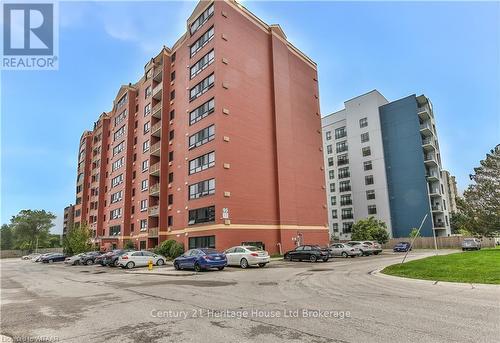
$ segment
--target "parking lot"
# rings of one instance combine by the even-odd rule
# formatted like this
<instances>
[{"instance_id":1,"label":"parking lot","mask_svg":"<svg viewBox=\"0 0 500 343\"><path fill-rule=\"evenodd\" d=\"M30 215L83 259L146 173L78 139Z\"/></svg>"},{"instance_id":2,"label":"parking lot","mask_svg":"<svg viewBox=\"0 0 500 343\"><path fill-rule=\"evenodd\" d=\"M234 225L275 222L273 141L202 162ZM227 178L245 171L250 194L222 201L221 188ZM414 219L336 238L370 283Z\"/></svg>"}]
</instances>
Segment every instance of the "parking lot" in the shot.
<instances>
[{"instance_id":1,"label":"parking lot","mask_svg":"<svg viewBox=\"0 0 500 343\"><path fill-rule=\"evenodd\" d=\"M244 270L235 268L197 273L190 271L175 271L172 266L156 267L151 273L145 268L129 270L98 266L69 266L61 263L43 264L11 259L1 261L1 333L14 338L70 342L230 342L385 342L389 341L412 342L492 342L498 339L500 312L498 286L458 285L410 280L379 275L376 271L401 260L402 255L384 251L383 255L348 259L339 258L323 263L273 261L264 268L251 268ZM416 251L409 254L410 259L433 255L433 251Z\"/></svg>"}]
</instances>

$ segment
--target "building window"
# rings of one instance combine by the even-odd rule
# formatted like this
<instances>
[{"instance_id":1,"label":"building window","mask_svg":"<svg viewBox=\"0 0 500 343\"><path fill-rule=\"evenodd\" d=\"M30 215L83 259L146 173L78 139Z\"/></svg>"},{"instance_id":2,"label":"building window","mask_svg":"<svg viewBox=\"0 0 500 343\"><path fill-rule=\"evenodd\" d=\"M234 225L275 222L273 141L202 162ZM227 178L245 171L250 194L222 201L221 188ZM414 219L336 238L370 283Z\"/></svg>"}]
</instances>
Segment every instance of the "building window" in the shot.
<instances>
[{"instance_id":1,"label":"building window","mask_svg":"<svg viewBox=\"0 0 500 343\"><path fill-rule=\"evenodd\" d=\"M211 195L215 193L215 179L211 179L209 180L205 180L189 186L189 200L197 199L206 196Z\"/></svg>"},{"instance_id":2,"label":"building window","mask_svg":"<svg viewBox=\"0 0 500 343\"><path fill-rule=\"evenodd\" d=\"M344 225L343 226L342 231L344 234L348 234L351 233L353 224L352 222L346 222L342 224Z\"/></svg>"},{"instance_id":3,"label":"building window","mask_svg":"<svg viewBox=\"0 0 500 343\"><path fill-rule=\"evenodd\" d=\"M348 181L341 181L339 184L339 191L342 192L346 192L351 190L350 181L351 180L346 180Z\"/></svg>"},{"instance_id":4,"label":"building window","mask_svg":"<svg viewBox=\"0 0 500 343\"><path fill-rule=\"evenodd\" d=\"M335 138L338 139L345 137L346 137L347 133L345 127L343 127L335 129Z\"/></svg>"},{"instance_id":5,"label":"building window","mask_svg":"<svg viewBox=\"0 0 500 343\"><path fill-rule=\"evenodd\" d=\"M215 236L203 236L199 237L190 237L188 243L189 249L204 248L214 248L215 250Z\"/></svg>"},{"instance_id":6,"label":"building window","mask_svg":"<svg viewBox=\"0 0 500 343\"><path fill-rule=\"evenodd\" d=\"M169 162L173 161L174 157L174 152L172 151L169 152L168 160Z\"/></svg>"},{"instance_id":7,"label":"building window","mask_svg":"<svg viewBox=\"0 0 500 343\"><path fill-rule=\"evenodd\" d=\"M348 219L353 219L353 217L352 208L348 208L346 209L342 209L341 212L341 216L343 220Z\"/></svg>"},{"instance_id":8,"label":"building window","mask_svg":"<svg viewBox=\"0 0 500 343\"><path fill-rule=\"evenodd\" d=\"M140 231L146 231L148 226L148 224L147 219L143 219L141 220L140 221Z\"/></svg>"},{"instance_id":9,"label":"building window","mask_svg":"<svg viewBox=\"0 0 500 343\"><path fill-rule=\"evenodd\" d=\"M328 157L328 165L329 167L333 167L334 165L334 161L333 157Z\"/></svg>"},{"instance_id":10,"label":"building window","mask_svg":"<svg viewBox=\"0 0 500 343\"><path fill-rule=\"evenodd\" d=\"M374 180L373 175L367 175L369 176L365 176L365 185L370 185L374 184Z\"/></svg>"},{"instance_id":11,"label":"building window","mask_svg":"<svg viewBox=\"0 0 500 343\"><path fill-rule=\"evenodd\" d=\"M376 198L375 195L375 191L373 190L369 190L367 191L366 192L366 199L369 200L374 200Z\"/></svg>"},{"instance_id":12,"label":"building window","mask_svg":"<svg viewBox=\"0 0 500 343\"><path fill-rule=\"evenodd\" d=\"M113 157L120 153L120 152L124 150L125 144L125 142L123 141L114 147L113 148L113 152L112 150L113 156Z\"/></svg>"},{"instance_id":13,"label":"building window","mask_svg":"<svg viewBox=\"0 0 500 343\"><path fill-rule=\"evenodd\" d=\"M327 131L325 135L326 140L331 140L332 137L331 132L332 131Z\"/></svg>"},{"instance_id":14,"label":"building window","mask_svg":"<svg viewBox=\"0 0 500 343\"><path fill-rule=\"evenodd\" d=\"M210 52L205 55L193 65L190 69L190 79L192 79L200 73L210 65L214 60L214 51L213 48Z\"/></svg>"},{"instance_id":15,"label":"building window","mask_svg":"<svg viewBox=\"0 0 500 343\"><path fill-rule=\"evenodd\" d=\"M75 212L75 217L80 217L81 213L81 210L79 209L78 208Z\"/></svg>"},{"instance_id":16,"label":"building window","mask_svg":"<svg viewBox=\"0 0 500 343\"><path fill-rule=\"evenodd\" d=\"M148 170L149 168L149 160L144 160L142 163L142 172L144 172Z\"/></svg>"},{"instance_id":17,"label":"building window","mask_svg":"<svg viewBox=\"0 0 500 343\"><path fill-rule=\"evenodd\" d=\"M332 206L336 206L336 196L331 196L330 201L331 199L331 204Z\"/></svg>"},{"instance_id":18,"label":"building window","mask_svg":"<svg viewBox=\"0 0 500 343\"><path fill-rule=\"evenodd\" d=\"M175 62L176 58L176 52L174 52L171 56L171 62Z\"/></svg>"},{"instance_id":19,"label":"building window","mask_svg":"<svg viewBox=\"0 0 500 343\"><path fill-rule=\"evenodd\" d=\"M168 203L168 205L172 205L173 203L173 194L169 194L167 199Z\"/></svg>"},{"instance_id":20,"label":"building window","mask_svg":"<svg viewBox=\"0 0 500 343\"><path fill-rule=\"evenodd\" d=\"M123 106L124 106L128 99L128 93L125 93L122 98L118 101L117 105L117 109L122 107Z\"/></svg>"},{"instance_id":21,"label":"building window","mask_svg":"<svg viewBox=\"0 0 500 343\"><path fill-rule=\"evenodd\" d=\"M148 179L145 179L141 181L141 191L144 191L148 189Z\"/></svg>"},{"instance_id":22,"label":"building window","mask_svg":"<svg viewBox=\"0 0 500 343\"><path fill-rule=\"evenodd\" d=\"M147 210L148 206L148 200L146 199L140 201L140 211L143 212Z\"/></svg>"},{"instance_id":23,"label":"building window","mask_svg":"<svg viewBox=\"0 0 500 343\"><path fill-rule=\"evenodd\" d=\"M338 223L333 223L332 226L332 231L334 232L338 232Z\"/></svg>"},{"instance_id":24,"label":"building window","mask_svg":"<svg viewBox=\"0 0 500 343\"><path fill-rule=\"evenodd\" d=\"M372 170L372 161L365 161L364 163L363 161L363 166L365 171Z\"/></svg>"},{"instance_id":25,"label":"building window","mask_svg":"<svg viewBox=\"0 0 500 343\"><path fill-rule=\"evenodd\" d=\"M118 192L111 194L111 203L114 204L114 203L119 201L122 200L123 195L123 191L118 191Z\"/></svg>"},{"instance_id":26,"label":"building window","mask_svg":"<svg viewBox=\"0 0 500 343\"><path fill-rule=\"evenodd\" d=\"M376 205L369 205L368 208L368 213L369 215L373 215L377 213Z\"/></svg>"},{"instance_id":27,"label":"building window","mask_svg":"<svg viewBox=\"0 0 500 343\"><path fill-rule=\"evenodd\" d=\"M172 90L170 94L170 100L174 100L175 98L175 90Z\"/></svg>"},{"instance_id":28,"label":"building window","mask_svg":"<svg viewBox=\"0 0 500 343\"><path fill-rule=\"evenodd\" d=\"M150 129L150 123L149 121L145 123L143 127L143 130L144 134L148 133Z\"/></svg>"},{"instance_id":29,"label":"building window","mask_svg":"<svg viewBox=\"0 0 500 343\"><path fill-rule=\"evenodd\" d=\"M206 207L192 210L189 211L189 220L188 225L192 225L200 223L212 222L215 221L215 206L208 206L210 207Z\"/></svg>"},{"instance_id":30,"label":"building window","mask_svg":"<svg viewBox=\"0 0 500 343\"><path fill-rule=\"evenodd\" d=\"M194 100L209 90L214 85L215 77L213 73L207 77L190 89L190 101Z\"/></svg>"},{"instance_id":31,"label":"building window","mask_svg":"<svg viewBox=\"0 0 500 343\"><path fill-rule=\"evenodd\" d=\"M172 110L170 111L169 120L173 120L175 117L175 110Z\"/></svg>"},{"instance_id":32,"label":"building window","mask_svg":"<svg viewBox=\"0 0 500 343\"><path fill-rule=\"evenodd\" d=\"M366 133L362 133L361 136L361 143L364 143L369 141L369 134L367 131Z\"/></svg>"},{"instance_id":33,"label":"building window","mask_svg":"<svg viewBox=\"0 0 500 343\"><path fill-rule=\"evenodd\" d=\"M109 226L109 235L112 236L116 236L120 235L121 230L121 226L119 225Z\"/></svg>"},{"instance_id":34,"label":"building window","mask_svg":"<svg viewBox=\"0 0 500 343\"><path fill-rule=\"evenodd\" d=\"M337 210L335 209L334 209L330 212L332 212L332 219L336 219L338 218L337 214Z\"/></svg>"},{"instance_id":35,"label":"building window","mask_svg":"<svg viewBox=\"0 0 500 343\"><path fill-rule=\"evenodd\" d=\"M361 128L363 128L368 126L368 121L366 117L359 120L360 129Z\"/></svg>"},{"instance_id":36,"label":"building window","mask_svg":"<svg viewBox=\"0 0 500 343\"><path fill-rule=\"evenodd\" d=\"M175 80L176 75L175 71L172 71L170 76L170 80L173 81Z\"/></svg>"},{"instance_id":37,"label":"building window","mask_svg":"<svg viewBox=\"0 0 500 343\"><path fill-rule=\"evenodd\" d=\"M337 164L338 166L345 165L349 163L348 155L346 154L342 154L344 155L338 155L337 158Z\"/></svg>"},{"instance_id":38,"label":"building window","mask_svg":"<svg viewBox=\"0 0 500 343\"><path fill-rule=\"evenodd\" d=\"M348 150L347 141L344 141L336 143L336 151L337 153L341 153Z\"/></svg>"},{"instance_id":39,"label":"building window","mask_svg":"<svg viewBox=\"0 0 500 343\"><path fill-rule=\"evenodd\" d=\"M151 97L152 88L153 87L149 86L145 89L145 99L149 97L150 95Z\"/></svg>"},{"instance_id":40,"label":"building window","mask_svg":"<svg viewBox=\"0 0 500 343\"><path fill-rule=\"evenodd\" d=\"M204 155L198 157L190 161L189 162L189 173L190 175L204 170L214 166L215 164L215 152L211 152Z\"/></svg>"},{"instance_id":41,"label":"building window","mask_svg":"<svg viewBox=\"0 0 500 343\"><path fill-rule=\"evenodd\" d=\"M330 180L334 179L334 170L330 170L329 173L329 178Z\"/></svg>"},{"instance_id":42,"label":"building window","mask_svg":"<svg viewBox=\"0 0 500 343\"><path fill-rule=\"evenodd\" d=\"M151 103L147 104L144 108L144 117L148 116L151 112Z\"/></svg>"},{"instance_id":43,"label":"building window","mask_svg":"<svg viewBox=\"0 0 500 343\"><path fill-rule=\"evenodd\" d=\"M189 113L189 125L192 125L197 122L214 112L215 104L215 102L214 97Z\"/></svg>"},{"instance_id":44,"label":"building window","mask_svg":"<svg viewBox=\"0 0 500 343\"><path fill-rule=\"evenodd\" d=\"M123 182L123 174L121 174L115 177L111 180L111 188L112 188Z\"/></svg>"},{"instance_id":45,"label":"building window","mask_svg":"<svg viewBox=\"0 0 500 343\"><path fill-rule=\"evenodd\" d=\"M168 226L172 226L173 224L173 216L168 216L167 219L167 224Z\"/></svg>"},{"instance_id":46,"label":"building window","mask_svg":"<svg viewBox=\"0 0 500 343\"><path fill-rule=\"evenodd\" d=\"M338 178L341 179L345 178L350 177L349 167L346 167L338 169Z\"/></svg>"},{"instance_id":47,"label":"building window","mask_svg":"<svg viewBox=\"0 0 500 343\"><path fill-rule=\"evenodd\" d=\"M169 139L170 141L174 139L174 132L176 131L172 130L170 131L169 132Z\"/></svg>"},{"instance_id":48,"label":"building window","mask_svg":"<svg viewBox=\"0 0 500 343\"><path fill-rule=\"evenodd\" d=\"M335 192L335 183L330 183L329 188L330 186L330 192Z\"/></svg>"},{"instance_id":49,"label":"building window","mask_svg":"<svg viewBox=\"0 0 500 343\"><path fill-rule=\"evenodd\" d=\"M362 150L362 156L364 157L369 156L371 155L371 151L370 147L363 147Z\"/></svg>"},{"instance_id":50,"label":"building window","mask_svg":"<svg viewBox=\"0 0 500 343\"><path fill-rule=\"evenodd\" d=\"M112 163L112 172L113 172L118 169L122 167L124 163L124 157L121 157L121 158L117 160Z\"/></svg>"},{"instance_id":51,"label":"building window","mask_svg":"<svg viewBox=\"0 0 500 343\"><path fill-rule=\"evenodd\" d=\"M327 145L327 154L332 154L333 152L333 150L332 145Z\"/></svg>"},{"instance_id":52,"label":"building window","mask_svg":"<svg viewBox=\"0 0 500 343\"><path fill-rule=\"evenodd\" d=\"M214 4L212 4L202 13L201 13L199 17L194 21L193 22L190 27L190 34L192 35L201 27L205 24L214 13Z\"/></svg>"},{"instance_id":53,"label":"building window","mask_svg":"<svg viewBox=\"0 0 500 343\"><path fill-rule=\"evenodd\" d=\"M214 28L213 26L205 32L190 48L190 57L192 57L200 50L213 38L214 34Z\"/></svg>"},{"instance_id":54,"label":"building window","mask_svg":"<svg viewBox=\"0 0 500 343\"><path fill-rule=\"evenodd\" d=\"M124 136L125 132L125 125L124 125L116 131L115 132L113 136L114 137L114 141L118 140L119 139Z\"/></svg>"},{"instance_id":55,"label":"building window","mask_svg":"<svg viewBox=\"0 0 500 343\"><path fill-rule=\"evenodd\" d=\"M174 178L174 173L172 172L170 172L168 176L168 182L171 183L173 182Z\"/></svg>"},{"instance_id":56,"label":"building window","mask_svg":"<svg viewBox=\"0 0 500 343\"><path fill-rule=\"evenodd\" d=\"M127 114L127 110L122 111L119 115L114 118L114 123L115 127L121 123L126 118Z\"/></svg>"},{"instance_id":57,"label":"building window","mask_svg":"<svg viewBox=\"0 0 500 343\"><path fill-rule=\"evenodd\" d=\"M111 210L110 213L110 219L115 219L120 218L122 214L122 209L120 208L116 208L118 209Z\"/></svg>"},{"instance_id":58,"label":"building window","mask_svg":"<svg viewBox=\"0 0 500 343\"><path fill-rule=\"evenodd\" d=\"M143 152L147 152L150 148L150 142L151 141L147 140L143 142Z\"/></svg>"},{"instance_id":59,"label":"building window","mask_svg":"<svg viewBox=\"0 0 500 343\"><path fill-rule=\"evenodd\" d=\"M352 205L352 199L350 194L346 195L341 195L340 200L340 202L341 206L345 206Z\"/></svg>"}]
</instances>

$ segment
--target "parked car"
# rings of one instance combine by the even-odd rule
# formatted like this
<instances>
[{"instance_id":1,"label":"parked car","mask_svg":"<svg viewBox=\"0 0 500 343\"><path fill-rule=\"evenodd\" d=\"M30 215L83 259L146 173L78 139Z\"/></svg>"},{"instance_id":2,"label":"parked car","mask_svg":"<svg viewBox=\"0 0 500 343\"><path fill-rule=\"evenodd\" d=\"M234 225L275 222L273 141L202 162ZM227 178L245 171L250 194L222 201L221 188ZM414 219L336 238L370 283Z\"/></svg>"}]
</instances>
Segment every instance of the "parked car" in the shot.
<instances>
[{"instance_id":1,"label":"parked car","mask_svg":"<svg viewBox=\"0 0 500 343\"><path fill-rule=\"evenodd\" d=\"M481 242L479 239L475 238L465 238L462 243L462 249L463 251L470 250L480 250L481 248Z\"/></svg>"},{"instance_id":2,"label":"parked car","mask_svg":"<svg viewBox=\"0 0 500 343\"><path fill-rule=\"evenodd\" d=\"M154 265L160 266L165 264L166 259L164 256L155 254L149 251L128 251L118 257L118 265L123 268L131 269L135 267L143 266L147 266L151 260Z\"/></svg>"},{"instance_id":3,"label":"parked car","mask_svg":"<svg viewBox=\"0 0 500 343\"><path fill-rule=\"evenodd\" d=\"M329 249L323 249L316 245L302 245L297 247L293 250L289 251L284 254L284 259L289 261L298 260L298 261L307 260L311 262L316 262L320 260L327 262L329 258Z\"/></svg>"},{"instance_id":4,"label":"parked car","mask_svg":"<svg viewBox=\"0 0 500 343\"><path fill-rule=\"evenodd\" d=\"M45 253L33 258L32 261L35 262L40 262L42 261L42 257L43 258L52 254L53 253Z\"/></svg>"},{"instance_id":5,"label":"parked car","mask_svg":"<svg viewBox=\"0 0 500 343\"><path fill-rule=\"evenodd\" d=\"M382 252L382 246L376 241L363 241L362 243L370 247L371 251L372 254L377 255Z\"/></svg>"},{"instance_id":6,"label":"parked car","mask_svg":"<svg viewBox=\"0 0 500 343\"><path fill-rule=\"evenodd\" d=\"M264 267L268 263L270 262L270 257L268 252L254 246L236 246L228 249L224 252L226 256L227 260L227 265L239 266L244 269L248 267L248 266L257 265L260 267Z\"/></svg>"},{"instance_id":7,"label":"parked car","mask_svg":"<svg viewBox=\"0 0 500 343\"><path fill-rule=\"evenodd\" d=\"M41 262L43 263L47 263L60 262L64 261L66 257L63 253L51 253L53 254L48 254L48 255L41 258Z\"/></svg>"},{"instance_id":8,"label":"parked car","mask_svg":"<svg viewBox=\"0 0 500 343\"><path fill-rule=\"evenodd\" d=\"M132 250L129 250L118 249L111 252L113 253L109 255L104 258L104 265L112 266L113 267L117 267L119 266L118 261L119 257L124 254Z\"/></svg>"},{"instance_id":9,"label":"parked car","mask_svg":"<svg viewBox=\"0 0 500 343\"><path fill-rule=\"evenodd\" d=\"M225 254L217 251L217 250L209 248L201 248L199 249L193 249L189 250L185 253L174 260L174 266L176 270L185 269L193 269L197 272L212 268L216 268L222 271L227 264L227 259Z\"/></svg>"},{"instance_id":10,"label":"parked car","mask_svg":"<svg viewBox=\"0 0 500 343\"><path fill-rule=\"evenodd\" d=\"M399 242L393 247L393 251L396 252L405 252L410 251L412 250L411 246L409 242Z\"/></svg>"},{"instance_id":11,"label":"parked car","mask_svg":"<svg viewBox=\"0 0 500 343\"><path fill-rule=\"evenodd\" d=\"M96 260L99 256L104 255L100 252L96 251L93 251L89 252L80 257L80 264L91 265L97 262L96 261Z\"/></svg>"},{"instance_id":12,"label":"parked car","mask_svg":"<svg viewBox=\"0 0 500 343\"><path fill-rule=\"evenodd\" d=\"M357 246L350 246L346 244L340 243L333 243L329 248L330 257L345 257L343 258L351 257L353 258L360 255L361 253Z\"/></svg>"},{"instance_id":13,"label":"parked car","mask_svg":"<svg viewBox=\"0 0 500 343\"><path fill-rule=\"evenodd\" d=\"M31 260L35 259L41 255L41 254L36 253L32 253L32 254L22 256L21 259L24 260Z\"/></svg>"},{"instance_id":14,"label":"parked car","mask_svg":"<svg viewBox=\"0 0 500 343\"><path fill-rule=\"evenodd\" d=\"M107 265L105 263L106 258L112 255L113 253L113 251L109 251L97 256L94 260L94 263L99 264L103 266Z\"/></svg>"},{"instance_id":15,"label":"parked car","mask_svg":"<svg viewBox=\"0 0 500 343\"><path fill-rule=\"evenodd\" d=\"M81 253L70 257L66 257L66 258L64 261L65 264L75 265L79 265L80 263L80 258L86 253Z\"/></svg>"},{"instance_id":16,"label":"parked car","mask_svg":"<svg viewBox=\"0 0 500 343\"><path fill-rule=\"evenodd\" d=\"M372 254L372 248L371 246L364 243L365 242L357 241L352 241L345 243L350 246L357 248L360 252L360 256L367 256Z\"/></svg>"}]
</instances>

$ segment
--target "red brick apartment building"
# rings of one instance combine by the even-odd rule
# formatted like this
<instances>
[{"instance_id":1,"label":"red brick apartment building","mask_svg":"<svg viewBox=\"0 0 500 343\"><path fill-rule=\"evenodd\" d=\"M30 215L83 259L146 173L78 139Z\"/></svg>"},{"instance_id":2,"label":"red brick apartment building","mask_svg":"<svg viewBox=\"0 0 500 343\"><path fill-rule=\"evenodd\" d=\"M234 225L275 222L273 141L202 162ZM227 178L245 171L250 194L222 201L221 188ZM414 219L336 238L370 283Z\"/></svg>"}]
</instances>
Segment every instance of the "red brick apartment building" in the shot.
<instances>
[{"instance_id":1,"label":"red brick apartment building","mask_svg":"<svg viewBox=\"0 0 500 343\"><path fill-rule=\"evenodd\" d=\"M244 243L261 244L272 253L291 249L298 243L328 244L328 230L316 64L291 44L279 26L266 24L234 0L199 2L187 23L187 31L170 49L165 47L146 64L143 77L136 83L121 87L114 101L112 110L101 114L92 131L84 131L80 142L74 223L87 223L94 232L95 241L103 248L121 247L129 239L139 248L152 248L168 238L183 242L185 249L195 247L212 247L223 249Z\"/></svg>"}]
</instances>

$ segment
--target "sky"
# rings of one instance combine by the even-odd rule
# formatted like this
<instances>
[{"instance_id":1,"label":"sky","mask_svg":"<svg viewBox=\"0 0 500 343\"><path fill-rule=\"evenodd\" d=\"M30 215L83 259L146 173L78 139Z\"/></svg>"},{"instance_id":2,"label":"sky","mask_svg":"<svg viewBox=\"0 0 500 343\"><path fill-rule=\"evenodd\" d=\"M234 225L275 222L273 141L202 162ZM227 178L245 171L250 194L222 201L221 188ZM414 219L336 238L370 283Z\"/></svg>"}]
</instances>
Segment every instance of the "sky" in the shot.
<instances>
[{"instance_id":1,"label":"sky","mask_svg":"<svg viewBox=\"0 0 500 343\"><path fill-rule=\"evenodd\" d=\"M468 176L487 152L500 142L500 2L469 3L462 2L289 2L244 1L245 6L268 24L280 24L290 41L318 64L321 112L323 116L342 109L344 101L377 88L390 102L411 94L426 94L433 103L444 168L457 177L459 190L464 190L470 182ZM143 66L165 45L170 47L186 31L186 21L197 2L129 2L61 2L59 9L59 69L55 71L1 71L1 223L6 223L22 209L46 209L58 215L54 232L62 232L62 216L64 207L75 201L76 163L79 140L83 131L92 128L93 123L103 111L109 111L120 85L137 81L144 72Z\"/></svg>"}]
</instances>

